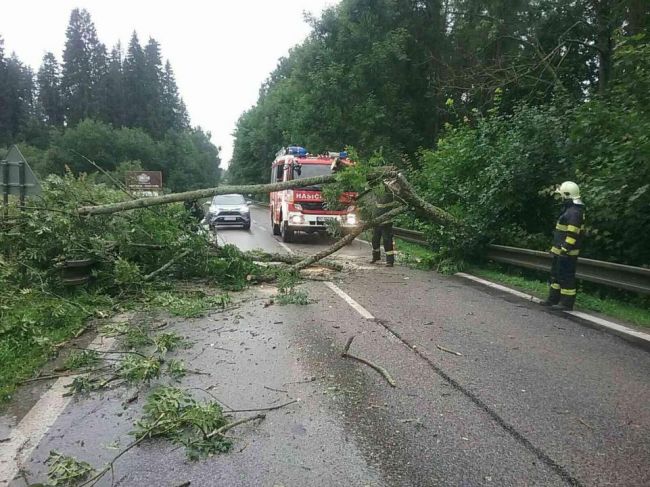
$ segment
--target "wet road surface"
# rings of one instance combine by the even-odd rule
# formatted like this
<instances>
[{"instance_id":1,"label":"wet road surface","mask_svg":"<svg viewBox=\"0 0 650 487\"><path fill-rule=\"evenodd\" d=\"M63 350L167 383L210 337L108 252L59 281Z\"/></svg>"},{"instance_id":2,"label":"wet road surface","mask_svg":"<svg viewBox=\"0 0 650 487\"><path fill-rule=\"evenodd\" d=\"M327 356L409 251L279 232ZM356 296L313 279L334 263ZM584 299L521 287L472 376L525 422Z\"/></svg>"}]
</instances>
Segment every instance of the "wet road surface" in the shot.
<instances>
[{"instance_id":1,"label":"wet road surface","mask_svg":"<svg viewBox=\"0 0 650 487\"><path fill-rule=\"evenodd\" d=\"M356 241L336 257L354 267L333 277L334 286L312 281L302 285L314 302L304 306L264 306L276 289L264 285L234 296L241 304L235 311L213 313L200 319L169 319L167 330L175 330L193 343L191 348L172 353L189 367L209 372L210 376L192 375L182 378L181 387L195 387L196 396L208 399L207 390L234 409L267 407L300 398L299 402L269 413L264 421L233 430L237 439L230 453L190 463L181 450L163 441L149 441L128 453L116 464L114 485L211 486L520 486L525 485L650 486L650 354L617 338L580 325L530 304L450 277L398 267L392 269L367 265L369 245ZM122 405L134 391L119 389L71 401L23 466L28 482L43 481L47 468L43 463L51 449L83 458L100 467L133 439L127 435L141 411L145 390L134 403ZM252 230L220 229L219 239L245 249L260 248L273 252L311 253L332 243L319 236L298 236L298 242L284 245L269 232L267 209L254 209ZM398 383L394 389L372 368L339 356L349 336L355 335L351 352L384 367ZM20 476L8 485L28 485ZM98 485L111 485L110 475Z\"/></svg>"}]
</instances>

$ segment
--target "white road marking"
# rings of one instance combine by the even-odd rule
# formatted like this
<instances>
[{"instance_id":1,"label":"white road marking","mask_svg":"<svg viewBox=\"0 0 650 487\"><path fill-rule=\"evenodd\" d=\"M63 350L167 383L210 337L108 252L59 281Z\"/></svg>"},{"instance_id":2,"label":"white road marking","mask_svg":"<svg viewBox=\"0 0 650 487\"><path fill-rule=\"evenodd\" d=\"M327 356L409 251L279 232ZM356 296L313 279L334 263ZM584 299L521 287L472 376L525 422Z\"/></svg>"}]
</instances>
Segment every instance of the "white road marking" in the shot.
<instances>
[{"instance_id":1,"label":"white road marking","mask_svg":"<svg viewBox=\"0 0 650 487\"><path fill-rule=\"evenodd\" d=\"M10 432L9 441L1 445L0 452L0 485L8 485L18 473L21 467L27 463L33 451L39 444L45 435L69 403L73 397L64 397L63 394L70 391L65 387L72 383L76 376L60 377L48 391L44 393L31 410L25 415L17 426ZM107 351L113 346L115 339L99 336L87 347L100 351Z\"/></svg>"},{"instance_id":2,"label":"white road marking","mask_svg":"<svg viewBox=\"0 0 650 487\"><path fill-rule=\"evenodd\" d=\"M597 325L603 328L606 328L623 335L635 338L650 345L650 334L644 333L595 316L579 311L566 311L566 313Z\"/></svg>"},{"instance_id":3,"label":"white road marking","mask_svg":"<svg viewBox=\"0 0 650 487\"><path fill-rule=\"evenodd\" d=\"M617 335L626 337L636 342L641 342L650 347L650 334L644 333L610 321L579 311L563 311L566 313L590 323L599 328L609 330ZM542 300L536 297L477 277L466 273L456 273L455 275L462 277L525 299L540 304Z\"/></svg>"},{"instance_id":4,"label":"white road marking","mask_svg":"<svg viewBox=\"0 0 650 487\"><path fill-rule=\"evenodd\" d=\"M364 318L370 320L375 320L374 316L367 310L332 282L327 281L323 283L338 295L345 301L354 309Z\"/></svg>"},{"instance_id":5,"label":"white road marking","mask_svg":"<svg viewBox=\"0 0 650 487\"><path fill-rule=\"evenodd\" d=\"M293 254L293 250L288 246L284 243L280 241L278 241L278 244L284 248L288 253Z\"/></svg>"},{"instance_id":6,"label":"white road marking","mask_svg":"<svg viewBox=\"0 0 650 487\"><path fill-rule=\"evenodd\" d=\"M466 273L459 272L454 275L468 279L498 290L512 294L519 297L539 304L542 300L538 298L528 294L509 288L505 286L494 283Z\"/></svg>"}]
</instances>

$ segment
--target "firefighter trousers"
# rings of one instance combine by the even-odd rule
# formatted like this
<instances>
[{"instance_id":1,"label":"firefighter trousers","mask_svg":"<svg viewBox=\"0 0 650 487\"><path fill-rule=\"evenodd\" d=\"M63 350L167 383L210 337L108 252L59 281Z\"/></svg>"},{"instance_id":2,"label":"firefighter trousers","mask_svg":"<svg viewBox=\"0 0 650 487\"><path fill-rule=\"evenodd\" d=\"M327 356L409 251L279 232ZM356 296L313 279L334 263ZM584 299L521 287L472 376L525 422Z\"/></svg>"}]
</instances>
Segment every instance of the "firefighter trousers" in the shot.
<instances>
[{"instance_id":1,"label":"firefighter trousers","mask_svg":"<svg viewBox=\"0 0 650 487\"><path fill-rule=\"evenodd\" d=\"M551 268L551 275L549 281L549 295L548 302L555 305L559 303L572 309L576 298L576 275L577 257L571 256L562 256L554 255Z\"/></svg>"},{"instance_id":2,"label":"firefighter trousers","mask_svg":"<svg viewBox=\"0 0 650 487\"><path fill-rule=\"evenodd\" d=\"M389 264L394 264L395 256L393 241L393 227L392 223L386 223L388 224L376 226L373 230L372 244L373 254L373 261L377 261L380 260L380 244L383 238L383 245L386 255L386 262Z\"/></svg>"}]
</instances>

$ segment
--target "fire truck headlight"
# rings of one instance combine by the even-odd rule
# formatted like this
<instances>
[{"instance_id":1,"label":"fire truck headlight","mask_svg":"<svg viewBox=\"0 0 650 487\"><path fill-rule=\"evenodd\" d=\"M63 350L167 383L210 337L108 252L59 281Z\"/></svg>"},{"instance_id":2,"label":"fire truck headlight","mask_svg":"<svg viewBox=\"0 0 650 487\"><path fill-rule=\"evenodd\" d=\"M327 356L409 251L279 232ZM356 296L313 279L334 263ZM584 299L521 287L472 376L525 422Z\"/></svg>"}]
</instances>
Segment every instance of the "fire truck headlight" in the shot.
<instances>
[{"instance_id":1,"label":"fire truck headlight","mask_svg":"<svg viewBox=\"0 0 650 487\"><path fill-rule=\"evenodd\" d=\"M300 224L304 223L304 218L302 215L298 214L293 214L295 215L291 215L290 219L291 223L296 224Z\"/></svg>"},{"instance_id":2,"label":"fire truck headlight","mask_svg":"<svg viewBox=\"0 0 650 487\"><path fill-rule=\"evenodd\" d=\"M357 223L357 218L355 214L353 213L349 213L351 214L347 214L346 223L349 225L356 225Z\"/></svg>"}]
</instances>

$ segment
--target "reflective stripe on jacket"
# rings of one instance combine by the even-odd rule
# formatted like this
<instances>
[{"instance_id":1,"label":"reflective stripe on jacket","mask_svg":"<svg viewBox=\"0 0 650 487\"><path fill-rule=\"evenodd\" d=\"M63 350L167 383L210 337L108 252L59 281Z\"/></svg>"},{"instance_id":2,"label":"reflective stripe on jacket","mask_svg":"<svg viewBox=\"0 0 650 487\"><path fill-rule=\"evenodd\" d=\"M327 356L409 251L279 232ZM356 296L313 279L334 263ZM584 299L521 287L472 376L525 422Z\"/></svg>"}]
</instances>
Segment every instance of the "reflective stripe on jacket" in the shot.
<instances>
[{"instance_id":1,"label":"reflective stripe on jacket","mask_svg":"<svg viewBox=\"0 0 650 487\"><path fill-rule=\"evenodd\" d=\"M559 217L556 224L551 252L557 255L561 255L578 256L581 248L582 240L584 236L584 220L585 206L580 204L571 203L564 208L562 213Z\"/></svg>"}]
</instances>

